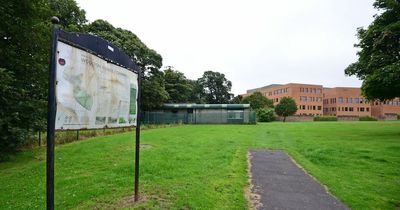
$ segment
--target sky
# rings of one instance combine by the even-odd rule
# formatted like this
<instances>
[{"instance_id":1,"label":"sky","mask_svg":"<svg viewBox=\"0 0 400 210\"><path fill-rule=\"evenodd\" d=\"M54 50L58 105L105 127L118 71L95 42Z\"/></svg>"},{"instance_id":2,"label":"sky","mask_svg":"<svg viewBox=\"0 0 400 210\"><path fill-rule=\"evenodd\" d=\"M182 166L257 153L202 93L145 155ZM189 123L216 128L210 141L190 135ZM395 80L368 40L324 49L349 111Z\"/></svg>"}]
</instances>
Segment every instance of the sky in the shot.
<instances>
[{"instance_id":1,"label":"sky","mask_svg":"<svg viewBox=\"0 0 400 210\"><path fill-rule=\"evenodd\" d=\"M241 94L250 89L272 84L300 83L311 84L320 84L327 87L359 87L362 82L353 76L349 77L344 75L344 69L350 64L357 60L356 54L358 49L353 46L358 42L356 35L356 28L368 26L377 12L372 5L374 0L228 0L203 0L199 1L177 0L116 0L110 1L88 0L76 0L79 6L86 11L86 16L90 23L98 18L106 20L115 26L130 30L134 33L149 47L161 54L164 66L171 66L185 74L187 78L194 79L201 77L204 71L211 70L223 73L228 80L232 81L232 94Z\"/></svg>"}]
</instances>

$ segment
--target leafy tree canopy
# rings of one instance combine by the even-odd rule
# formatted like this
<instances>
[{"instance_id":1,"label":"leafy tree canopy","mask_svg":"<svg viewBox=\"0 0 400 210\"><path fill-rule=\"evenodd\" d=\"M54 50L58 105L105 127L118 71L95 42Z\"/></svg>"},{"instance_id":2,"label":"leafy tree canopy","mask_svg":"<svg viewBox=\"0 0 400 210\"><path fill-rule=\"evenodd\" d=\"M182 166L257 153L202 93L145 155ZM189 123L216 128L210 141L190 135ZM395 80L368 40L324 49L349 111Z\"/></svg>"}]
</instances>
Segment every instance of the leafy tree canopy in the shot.
<instances>
[{"instance_id":1,"label":"leafy tree canopy","mask_svg":"<svg viewBox=\"0 0 400 210\"><path fill-rule=\"evenodd\" d=\"M178 70L173 70L172 67L168 66L164 71L165 84L165 88L168 93L169 97L167 101L167 102L172 103L186 103L190 101L191 99L191 95L194 90L194 88L192 85L182 72L176 71Z\"/></svg>"},{"instance_id":2,"label":"leafy tree canopy","mask_svg":"<svg viewBox=\"0 0 400 210\"><path fill-rule=\"evenodd\" d=\"M275 110L276 114L283 117L283 121L285 122L287 116L289 116L294 115L297 111L297 106L293 98L289 97L282 97L279 103L276 105Z\"/></svg>"},{"instance_id":3,"label":"leafy tree canopy","mask_svg":"<svg viewBox=\"0 0 400 210\"><path fill-rule=\"evenodd\" d=\"M254 93L248 96L244 97L241 103L250 104L250 107L254 110L264 108L273 108L273 102L272 100L267 98L264 96L263 96L261 92L254 92Z\"/></svg>"},{"instance_id":4,"label":"leafy tree canopy","mask_svg":"<svg viewBox=\"0 0 400 210\"><path fill-rule=\"evenodd\" d=\"M400 3L393 0L375 0L374 7L383 12L379 15L375 15L375 19L367 29L359 28L357 34L359 39L359 43L355 45L361 49L358 53L358 61L350 65L345 70L346 75L354 75L363 80L362 91L366 98L371 100L376 99L382 100L391 99L396 97L400 97L400 27Z\"/></svg>"},{"instance_id":5,"label":"leafy tree canopy","mask_svg":"<svg viewBox=\"0 0 400 210\"><path fill-rule=\"evenodd\" d=\"M232 94L230 93L232 85L231 81L230 81L226 79L224 74L217 72L209 71L205 71L202 77L198 79L198 83L202 88L202 94L201 92L202 97L204 97L206 103L215 104L220 104L227 103L231 100Z\"/></svg>"}]
</instances>

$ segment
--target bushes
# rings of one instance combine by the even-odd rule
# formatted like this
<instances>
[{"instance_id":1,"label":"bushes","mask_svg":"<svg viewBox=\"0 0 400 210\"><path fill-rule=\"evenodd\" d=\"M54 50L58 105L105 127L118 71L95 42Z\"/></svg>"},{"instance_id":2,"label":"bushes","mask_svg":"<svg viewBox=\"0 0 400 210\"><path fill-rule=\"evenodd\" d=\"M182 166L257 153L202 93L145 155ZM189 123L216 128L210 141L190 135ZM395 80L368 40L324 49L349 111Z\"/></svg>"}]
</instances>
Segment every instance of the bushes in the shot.
<instances>
[{"instance_id":1,"label":"bushes","mask_svg":"<svg viewBox=\"0 0 400 210\"><path fill-rule=\"evenodd\" d=\"M377 119L369 116L361 116L363 117L359 117L359 121L377 121Z\"/></svg>"},{"instance_id":2,"label":"bushes","mask_svg":"<svg viewBox=\"0 0 400 210\"><path fill-rule=\"evenodd\" d=\"M269 108L261 108L256 110L257 117L257 121L262 122L270 122L275 120L275 114L273 109Z\"/></svg>"},{"instance_id":3,"label":"bushes","mask_svg":"<svg viewBox=\"0 0 400 210\"><path fill-rule=\"evenodd\" d=\"M336 116L315 116L314 119L314 121L338 121L338 120Z\"/></svg>"}]
</instances>

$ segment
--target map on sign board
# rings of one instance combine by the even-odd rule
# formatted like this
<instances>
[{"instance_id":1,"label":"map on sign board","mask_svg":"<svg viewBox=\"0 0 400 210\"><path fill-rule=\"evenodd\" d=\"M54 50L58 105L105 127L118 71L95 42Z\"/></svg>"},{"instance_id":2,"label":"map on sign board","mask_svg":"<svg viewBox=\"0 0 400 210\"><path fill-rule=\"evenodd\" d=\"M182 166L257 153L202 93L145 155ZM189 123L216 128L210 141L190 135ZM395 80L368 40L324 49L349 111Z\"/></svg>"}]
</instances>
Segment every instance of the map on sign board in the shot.
<instances>
[{"instance_id":1,"label":"map on sign board","mask_svg":"<svg viewBox=\"0 0 400 210\"><path fill-rule=\"evenodd\" d=\"M57 102L56 129L87 129L111 127L122 127L136 125L137 101L137 74L129 70L109 62L97 56L72 46L59 41L58 43L57 64L57 75L56 96Z\"/></svg>"}]
</instances>

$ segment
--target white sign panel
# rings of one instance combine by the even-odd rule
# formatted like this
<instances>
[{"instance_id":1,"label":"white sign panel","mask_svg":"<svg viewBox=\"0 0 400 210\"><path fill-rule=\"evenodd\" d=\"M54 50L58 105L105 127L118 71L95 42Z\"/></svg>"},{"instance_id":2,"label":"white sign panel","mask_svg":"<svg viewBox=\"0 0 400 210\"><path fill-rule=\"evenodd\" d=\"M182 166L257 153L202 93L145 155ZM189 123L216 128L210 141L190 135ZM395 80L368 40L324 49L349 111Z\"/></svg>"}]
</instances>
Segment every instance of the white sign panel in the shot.
<instances>
[{"instance_id":1,"label":"white sign panel","mask_svg":"<svg viewBox=\"0 0 400 210\"><path fill-rule=\"evenodd\" d=\"M57 102L56 129L88 129L110 127L122 127L136 125L137 101L137 74L126 69L106 61L92 54L72 46L59 41L58 43L57 64L57 75L56 96Z\"/></svg>"}]
</instances>

